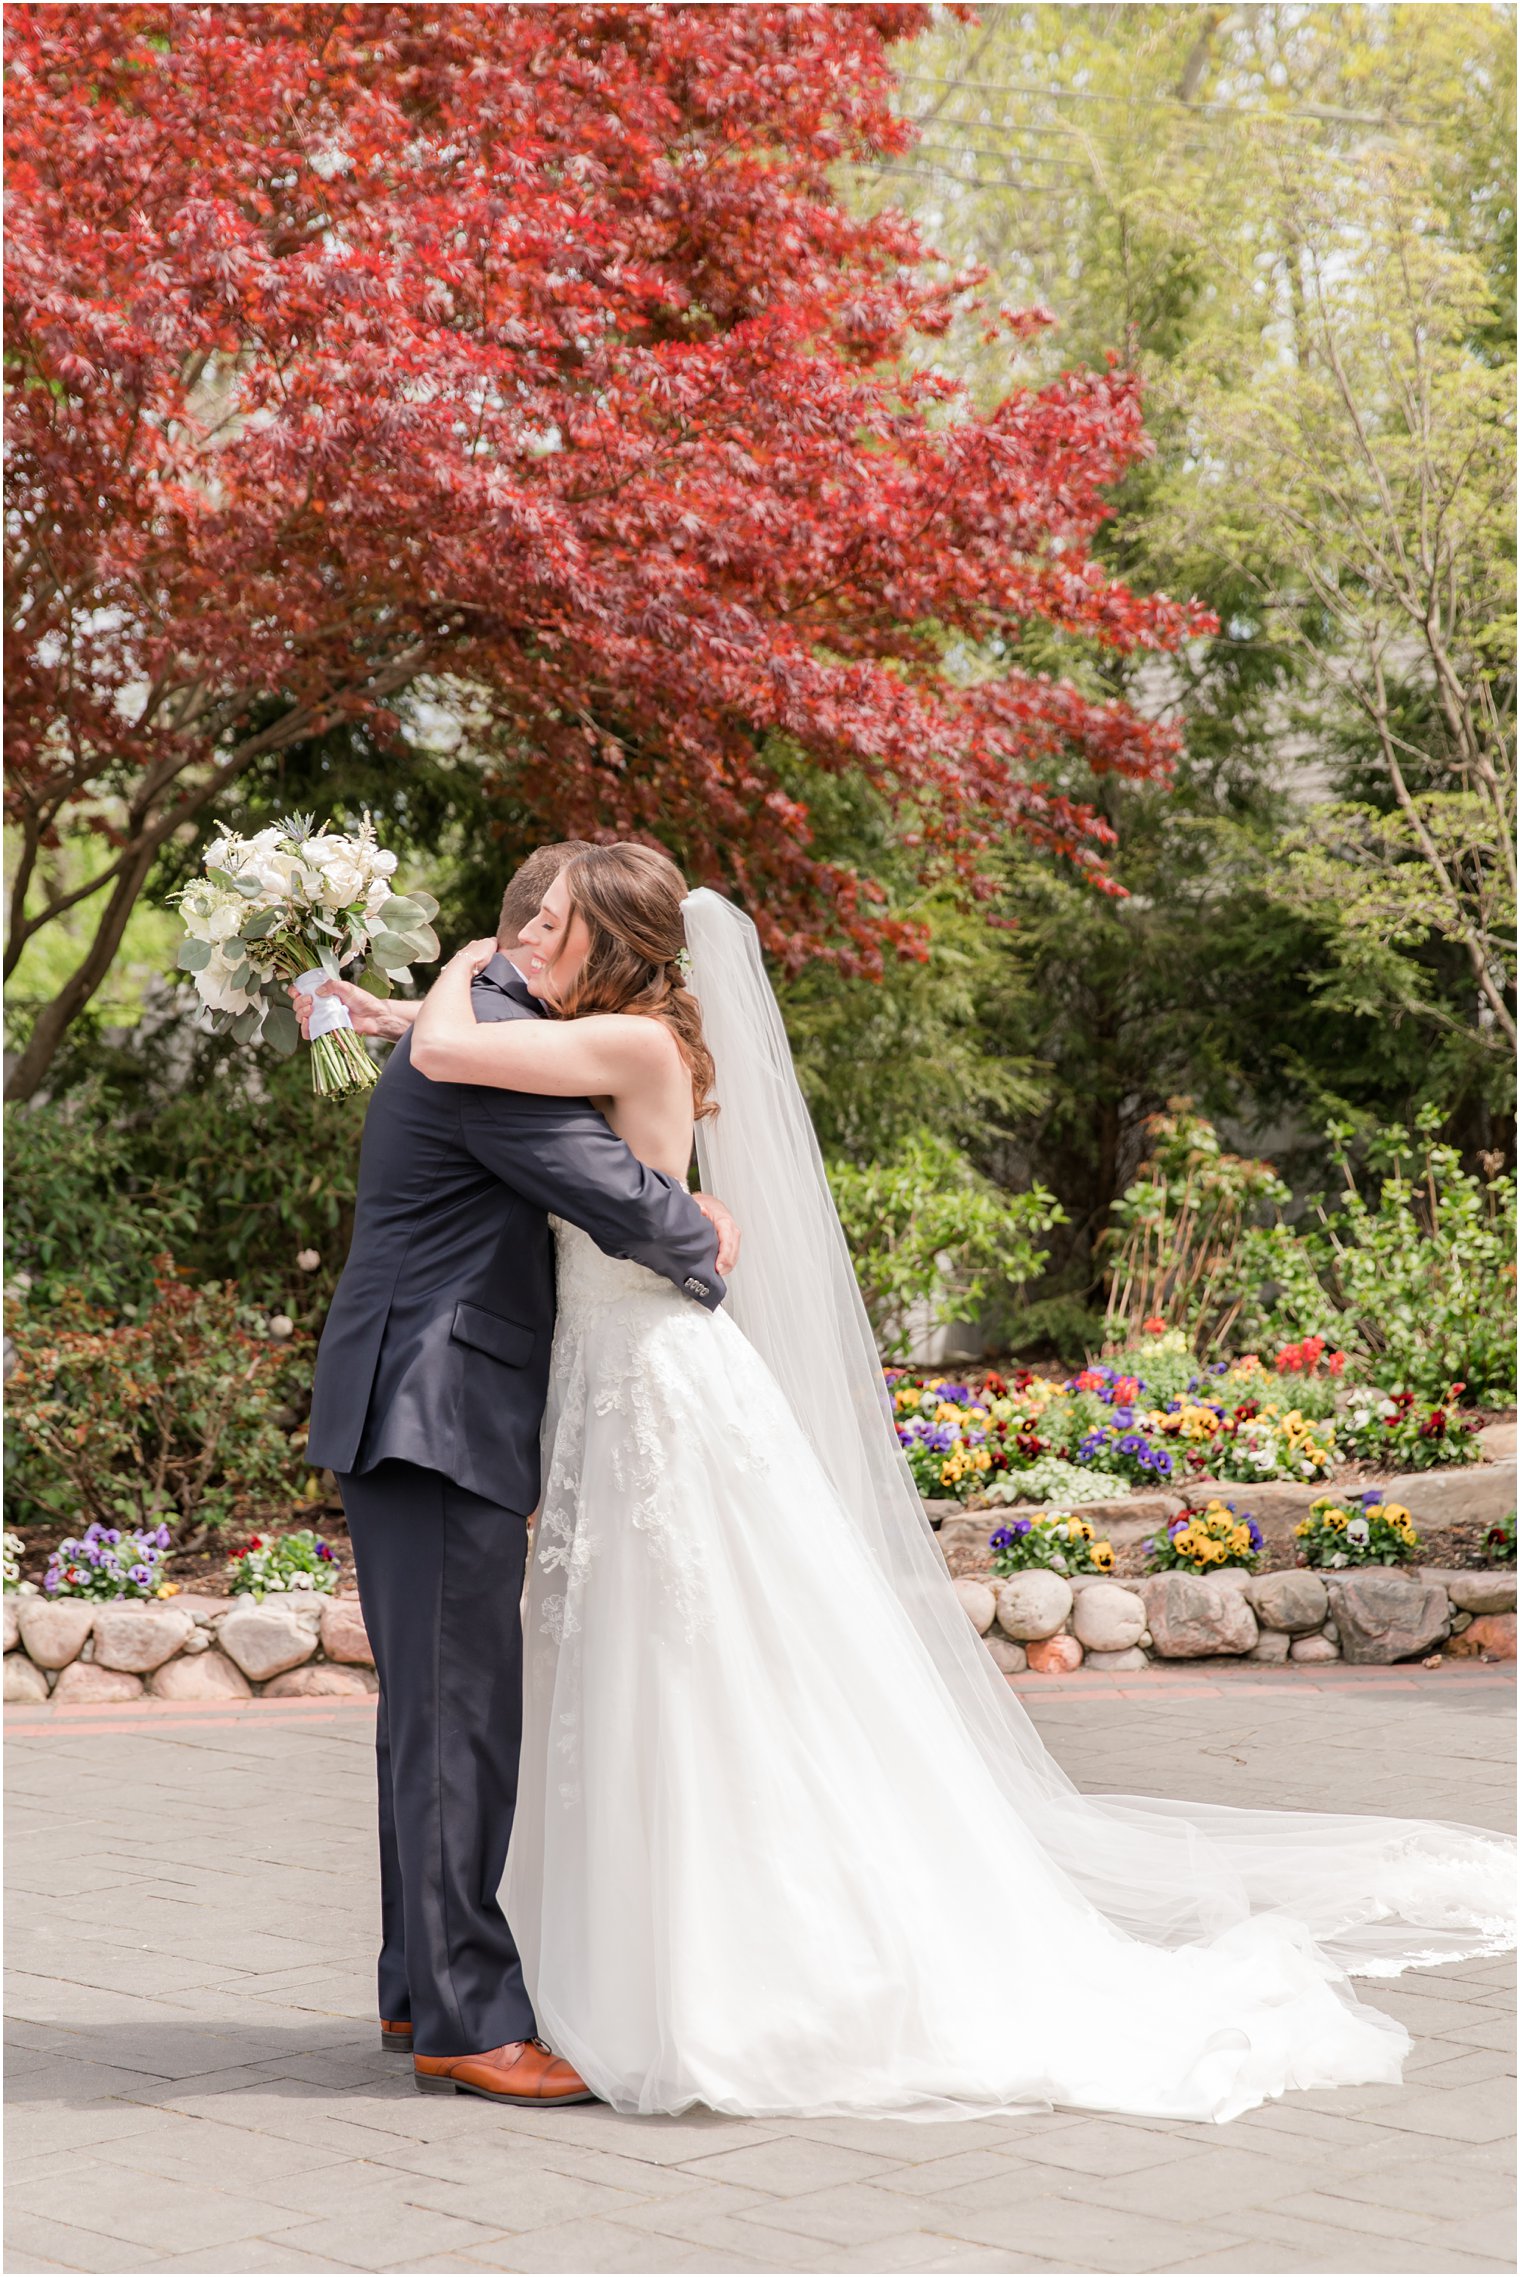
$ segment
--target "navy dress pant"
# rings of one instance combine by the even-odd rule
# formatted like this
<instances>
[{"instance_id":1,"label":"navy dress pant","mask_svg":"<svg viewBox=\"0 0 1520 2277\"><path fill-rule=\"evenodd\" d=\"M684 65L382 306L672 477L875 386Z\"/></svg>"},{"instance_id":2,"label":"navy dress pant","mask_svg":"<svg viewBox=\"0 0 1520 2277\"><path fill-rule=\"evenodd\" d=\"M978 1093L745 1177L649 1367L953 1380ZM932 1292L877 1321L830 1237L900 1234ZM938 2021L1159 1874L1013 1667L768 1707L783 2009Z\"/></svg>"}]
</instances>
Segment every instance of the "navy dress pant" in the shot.
<instances>
[{"instance_id":1,"label":"navy dress pant","mask_svg":"<svg viewBox=\"0 0 1520 2277\"><path fill-rule=\"evenodd\" d=\"M476 2053L535 2036L536 2027L516 1945L497 1898L510 1840L517 1787L522 1711L521 1597L526 1553L526 1519L433 1471L398 1459L339 1479L353 1549L360 1597L380 1681L377 1733L382 1921L378 1990L380 2015L413 2024L415 2053L434 2057Z\"/></svg>"}]
</instances>

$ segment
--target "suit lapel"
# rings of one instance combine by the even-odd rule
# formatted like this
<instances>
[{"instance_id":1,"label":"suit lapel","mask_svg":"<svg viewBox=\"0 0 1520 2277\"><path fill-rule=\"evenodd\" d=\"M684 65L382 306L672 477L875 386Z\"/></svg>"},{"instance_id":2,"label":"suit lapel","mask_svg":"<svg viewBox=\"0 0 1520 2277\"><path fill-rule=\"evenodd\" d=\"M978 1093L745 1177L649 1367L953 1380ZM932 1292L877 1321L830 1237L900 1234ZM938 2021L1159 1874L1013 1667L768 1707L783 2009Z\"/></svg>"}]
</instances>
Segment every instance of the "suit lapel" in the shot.
<instances>
[{"instance_id":1,"label":"suit lapel","mask_svg":"<svg viewBox=\"0 0 1520 2277\"><path fill-rule=\"evenodd\" d=\"M538 1016L543 1016L545 1008L528 987L523 977L505 954L498 952L476 977L472 987L478 990L506 995Z\"/></svg>"}]
</instances>

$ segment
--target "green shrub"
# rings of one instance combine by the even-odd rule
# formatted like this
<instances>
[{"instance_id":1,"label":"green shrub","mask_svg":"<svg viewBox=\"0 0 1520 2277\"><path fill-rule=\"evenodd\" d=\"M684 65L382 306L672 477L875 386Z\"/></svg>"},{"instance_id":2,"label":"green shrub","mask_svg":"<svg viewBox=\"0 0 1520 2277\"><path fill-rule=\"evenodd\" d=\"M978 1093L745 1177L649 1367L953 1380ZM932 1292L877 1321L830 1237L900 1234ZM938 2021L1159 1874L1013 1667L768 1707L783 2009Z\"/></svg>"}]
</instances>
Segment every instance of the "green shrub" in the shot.
<instances>
[{"instance_id":1,"label":"green shrub","mask_svg":"<svg viewBox=\"0 0 1520 2277\"><path fill-rule=\"evenodd\" d=\"M68 1294L41 1315L13 1303L8 1324L17 1362L8 1389L7 1505L20 1519L91 1520L108 1527L169 1525L183 1545L254 1511L288 1503L298 1495L304 1468L290 1442L289 1375L310 1365L306 1339L276 1346L256 1335L232 1285L190 1287L167 1257L158 1260L154 1297L137 1318L114 1324L104 1311Z\"/></svg>"},{"instance_id":2,"label":"green shrub","mask_svg":"<svg viewBox=\"0 0 1520 2277\"><path fill-rule=\"evenodd\" d=\"M350 1240L363 1098L316 1099L304 1059L259 1062L216 1039L188 1033L179 1021L115 1049L101 1048L96 1073L54 1099L6 1110L7 1165L6 1272L8 1283L27 1285L33 1306L51 1304L69 1287L112 1313L145 1300L152 1290L154 1256L169 1248L197 1279L238 1280L244 1298L316 1324L330 1296Z\"/></svg>"},{"instance_id":3,"label":"green shrub","mask_svg":"<svg viewBox=\"0 0 1520 2277\"><path fill-rule=\"evenodd\" d=\"M1063 1219L1059 1207L1043 1187L1010 1196L979 1175L962 1154L937 1135L923 1129L887 1161L863 1167L847 1163L831 1164L830 1181L879 1346L885 1356L903 1356L910 1342L910 1315L922 1305L936 1325L972 1319L991 1282L1023 1284L1038 1270L1046 1255L1034 1238Z\"/></svg>"},{"instance_id":4,"label":"green shrub","mask_svg":"<svg viewBox=\"0 0 1520 2277\"><path fill-rule=\"evenodd\" d=\"M1252 1300L1241 1328L1277 1342L1312 1332L1346 1348L1353 1374L1383 1388L1439 1404L1456 1381L1477 1401L1505 1401L1515 1386L1515 1179L1480 1179L1463 1169L1457 1148L1436 1142L1437 1111L1426 1108L1417 1119L1415 1138L1397 1126L1380 1134L1370 1151L1365 1194L1351 1159L1349 1127L1333 1125L1329 1133L1344 1185L1334 1205L1315 1199L1310 1222L1301 1230L1280 1225L1251 1232L1242 1245L1242 1284ZM1271 1287L1271 1300L1263 1307L1260 1292Z\"/></svg>"},{"instance_id":5,"label":"green shrub","mask_svg":"<svg viewBox=\"0 0 1520 2277\"><path fill-rule=\"evenodd\" d=\"M4 1245L6 1284L26 1290L33 1306L47 1307L71 1289L91 1304L114 1312L151 1294L156 1256L193 1229L199 1212L191 1193L176 1179L162 1185L144 1173L113 1100L94 1082L58 1101L8 1107L5 1116L6 1198Z\"/></svg>"}]
</instances>

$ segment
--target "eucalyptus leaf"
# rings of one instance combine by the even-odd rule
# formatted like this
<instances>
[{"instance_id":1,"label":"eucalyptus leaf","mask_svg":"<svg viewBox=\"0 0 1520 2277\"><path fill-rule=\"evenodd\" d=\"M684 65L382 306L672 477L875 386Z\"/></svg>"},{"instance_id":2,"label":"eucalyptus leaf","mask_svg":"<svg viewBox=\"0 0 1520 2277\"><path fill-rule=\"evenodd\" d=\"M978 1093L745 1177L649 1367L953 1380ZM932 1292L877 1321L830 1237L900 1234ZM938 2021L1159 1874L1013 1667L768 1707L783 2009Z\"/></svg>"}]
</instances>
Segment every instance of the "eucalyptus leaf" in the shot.
<instances>
[{"instance_id":1,"label":"eucalyptus leaf","mask_svg":"<svg viewBox=\"0 0 1520 2277\"><path fill-rule=\"evenodd\" d=\"M438 938L431 926L424 923L411 926L403 936L409 955L419 961L428 962L436 960L441 952Z\"/></svg>"},{"instance_id":2,"label":"eucalyptus leaf","mask_svg":"<svg viewBox=\"0 0 1520 2277\"><path fill-rule=\"evenodd\" d=\"M370 955L389 970L406 962L410 953L406 941L392 932L382 929L371 936Z\"/></svg>"},{"instance_id":3,"label":"eucalyptus leaf","mask_svg":"<svg viewBox=\"0 0 1520 2277\"><path fill-rule=\"evenodd\" d=\"M315 945L317 960L327 977L333 980L339 980L342 976L341 971L336 955L325 943Z\"/></svg>"},{"instance_id":4,"label":"eucalyptus leaf","mask_svg":"<svg viewBox=\"0 0 1520 2277\"><path fill-rule=\"evenodd\" d=\"M382 999L388 998L393 993L391 979L384 969L373 962L368 962L364 968L361 983L369 992Z\"/></svg>"},{"instance_id":5,"label":"eucalyptus leaf","mask_svg":"<svg viewBox=\"0 0 1520 2277\"><path fill-rule=\"evenodd\" d=\"M294 1054L300 1039L299 1024L295 1014L288 1005L273 1005L266 1011L264 1022L264 1038L282 1058Z\"/></svg>"},{"instance_id":6,"label":"eucalyptus leaf","mask_svg":"<svg viewBox=\"0 0 1520 2277\"><path fill-rule=\"evenodd\" d=\"M231 1032L235 1041L245 1044L254 1038L265 1015L260 1007L255 1006L247 1009L235 1016L231 1025Z\"/></svg>"},{"instance_id":7,"label":"eucalyptus leaf","mask_svg":"<svg viewBox=\"0 0 1520 2277\"><path fill-rule=\"evenodd\" d=\"M406 896L391 896L381 907L378 913L378 921L381 926L404 932L413 924L423 919L425 913L415 898Z\"/></svg>"},{"instance_id":8,"label":"eucalyptus leaf","mask_svg":"<svg viewBox=\"0 0 1520 2277\"><path fill-rule=\"evenodd\" d=\"M238 875L233 881L237 890L242 897L250 901L261 897L265 889L261 880L256 877L245 875Z\"/></svg>"},{"instance_id":9,"label":"eucalyptus leaf","mask_svg":"<svg viewBox=\"0 0 1520 2277\"><path fill-rule=\"evenodd\" d=\"M434 897L424 891L413 891L406 896L416 907L425 921L431 922L438 914L439 904Z\"/></svg>"},{"instance_id":10,"label":"eucalyptus leaf","mask_svg":"<svg viewBox=\"0 0 1520 2277\"><path fill-rule=\"evenodd\" d=\"M403 965L391 968L389 976L392 981L410 985L414 979L409 966Z\"/></svg>"},{"instance_id":11,"label":"eucalyptus leaf","mask_svg":"<svg viewBox=\"0 0 1520 2277\"><path fill-rule=\"evenodd\" d=\"M242 937L245 941L252 942L264 939L280 924L282 913L276 909L270 909L255 915L241 929Z\"/></svg>"},{"instance_id":12,"label":"eucalyptus leaf","mask_svg":"<svg viewBox=\"0 0 1520 2277\"><path fill-rule=\"evenodd\" d=\"M202 971L211 962L212 944L191 936L181 943L177 953L176 962L179 969L191 973Z\"/></svg>"}]
</instances>

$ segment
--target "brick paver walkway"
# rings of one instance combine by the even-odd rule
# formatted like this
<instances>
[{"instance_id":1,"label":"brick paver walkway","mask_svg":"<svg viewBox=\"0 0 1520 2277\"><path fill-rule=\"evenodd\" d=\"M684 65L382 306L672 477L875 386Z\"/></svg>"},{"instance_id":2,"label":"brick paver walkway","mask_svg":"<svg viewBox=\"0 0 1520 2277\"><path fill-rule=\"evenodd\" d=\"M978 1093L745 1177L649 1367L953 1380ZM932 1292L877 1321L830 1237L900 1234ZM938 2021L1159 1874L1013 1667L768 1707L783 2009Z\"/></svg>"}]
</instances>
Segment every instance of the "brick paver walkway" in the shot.
<instances>
[{"instance_id":1,"label":"brick paver walkway","mask_svg":"<svg viewBox=\"0 0 1520 2277\"><path fill-rule=\"evenodd\" d=\"M1405 2087L1292 2097L1223 2128L1059 2114L973 2123L626 2121L595 2107L538 2115L414 2094L406 2067L379 2054L374 2027L371 1713L362 1703L294 1702L215 1710L198 1706L9 1711L9 2271L914 2271L1443 2271L1511 2268L1513 2095L1509 1964L1489 1961L1366 1988L1418 2034ZM1506 1825L1512 1796L1513 1689L1499 1669L1447 1669L1333 1672L1320 1682L1262 1671L1155 1672L1143 1680L1030 1681L1024 1693L1047 1739L1083 1784L1297 1806L1396 1810ZM946 1933L985 1941L989 1985L1017 1917L946 1922Z\"/></svg>"}]
</instances>

